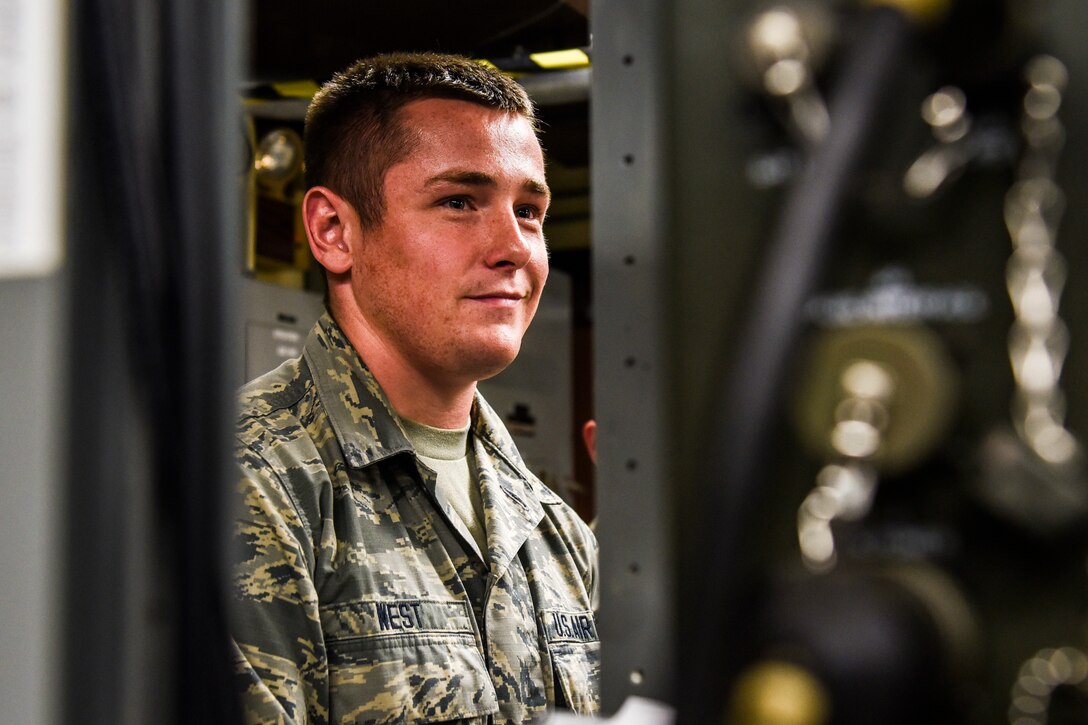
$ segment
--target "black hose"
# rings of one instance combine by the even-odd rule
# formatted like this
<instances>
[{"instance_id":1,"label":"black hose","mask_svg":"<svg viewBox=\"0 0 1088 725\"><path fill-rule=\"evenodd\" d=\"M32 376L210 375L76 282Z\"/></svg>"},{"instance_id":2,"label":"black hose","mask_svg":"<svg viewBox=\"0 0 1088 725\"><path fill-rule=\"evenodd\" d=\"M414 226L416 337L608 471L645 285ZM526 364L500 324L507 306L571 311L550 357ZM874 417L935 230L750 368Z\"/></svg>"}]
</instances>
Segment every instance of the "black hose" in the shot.
<instances>
[{"instance_id":1,"label":"black hose","mask_svg":"<svg viewBox=\"0 0 1088 725\"><path fill-rule=\"evenodd\" d=\"M829 135L815 149L784 202L781 218L771 239L738 340L736 362L718 404L698 491L692 498L690 516L683 518L685 562L691 567L682 580L681 662L676 689L681 724L702 725L721 722L727 685L736 674L746 647L746 601L754 585L751 553L745 549L757 524L752 518L768 488L760 473L794 345L802 329L802 306L817 283L848 188L875 127L879 111L907 47L909 25L898 11L882 8L866 12L831 98Z\"/></svg>"}]
</instances>

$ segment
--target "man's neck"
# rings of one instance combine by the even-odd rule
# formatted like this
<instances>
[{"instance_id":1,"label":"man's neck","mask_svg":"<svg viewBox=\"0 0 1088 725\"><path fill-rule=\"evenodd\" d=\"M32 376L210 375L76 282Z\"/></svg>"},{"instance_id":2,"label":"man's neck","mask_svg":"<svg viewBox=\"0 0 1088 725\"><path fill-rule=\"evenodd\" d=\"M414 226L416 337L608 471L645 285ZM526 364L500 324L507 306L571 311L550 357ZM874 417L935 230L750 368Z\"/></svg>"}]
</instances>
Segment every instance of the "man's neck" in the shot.
<instances>
[{"instance_id":1,"label":"man's neck","mask_svg":"<svg viewBox=\"0 0 1088 725\"><path fill-rule=\"evenodd\" d=\"M439 376L430 375L410 364L395 350L372 332L362 319L341 320L340 316L334 315L343 332L375 378L398 415L435 428L454 429L463 428L468 424L476 388L475 381L451 382L441 380Z\"/></svg>"},{"instance_id":2,"label":"man's neck","mask_svg":"<svg viewBox=\"0 0 1088 725\"><path fill-rule=\"evenodd\" d=\"M438 390L429 385L426 377L399 374L404 371L396 368L384 372L373 367L368 356L363 357L398 415L435 428L446 429L459 429L468 426L475 392L475 385L463 390L455 391Z\"/></svg>"}]
</instances>

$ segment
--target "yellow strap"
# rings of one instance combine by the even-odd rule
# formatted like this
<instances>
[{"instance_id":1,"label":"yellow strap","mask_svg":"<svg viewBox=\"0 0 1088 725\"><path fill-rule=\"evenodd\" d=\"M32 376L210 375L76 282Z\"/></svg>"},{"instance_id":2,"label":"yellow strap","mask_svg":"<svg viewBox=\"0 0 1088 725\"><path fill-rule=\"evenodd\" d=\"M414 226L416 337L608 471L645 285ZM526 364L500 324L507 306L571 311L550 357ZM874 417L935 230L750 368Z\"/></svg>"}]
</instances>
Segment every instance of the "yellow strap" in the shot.
<instances>
[{"instance_id":1,"label":"yellow strap","mask_svg":"<svg viewBox=\"0 0 1088 725\"><path fill-rule=\"evenodd\" d=\"M283 97L288 98L312 98L319 88L313 80L299 80L295 81L276 82L272 84L273 88Z\"/></svg>"}]
</instances>

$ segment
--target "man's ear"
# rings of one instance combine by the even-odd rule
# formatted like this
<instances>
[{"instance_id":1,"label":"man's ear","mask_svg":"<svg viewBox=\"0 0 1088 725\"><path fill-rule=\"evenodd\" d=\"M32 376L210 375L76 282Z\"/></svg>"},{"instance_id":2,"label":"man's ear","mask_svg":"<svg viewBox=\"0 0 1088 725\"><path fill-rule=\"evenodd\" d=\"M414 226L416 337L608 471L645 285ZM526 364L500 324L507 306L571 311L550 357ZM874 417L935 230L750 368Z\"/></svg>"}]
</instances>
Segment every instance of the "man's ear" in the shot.
<instances>
[{"instance_id":1,"label":"man's ear","mask_svg":"<svg viewBox=\"0 0 1088 725\"><path fill-rule=\"evenodd\" d=\"M358 231L358 220L353 208L347 201L326 187L316 186L307 190L302 203L303 222L313 256L325 269L334 274L342 274L348 271L352 265L351 246Z\"/></svg>"}]
</instances>

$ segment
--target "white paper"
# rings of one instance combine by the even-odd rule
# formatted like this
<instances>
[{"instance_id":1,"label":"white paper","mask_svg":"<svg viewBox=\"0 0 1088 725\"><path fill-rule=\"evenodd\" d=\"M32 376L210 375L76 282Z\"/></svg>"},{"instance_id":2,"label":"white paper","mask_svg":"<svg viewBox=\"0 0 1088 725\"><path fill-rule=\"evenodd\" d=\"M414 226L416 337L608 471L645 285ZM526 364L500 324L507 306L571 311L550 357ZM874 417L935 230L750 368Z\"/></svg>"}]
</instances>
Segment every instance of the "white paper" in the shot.
<instances>
[{"instance_id":1,"label":"white paper","mask_svg":"<svg viewBox=\"0 0 1088 725\"><path fill-rule=\"evenodd\" d=\"M67 46L61 2L57 0L0 0L0 277L42 276L53 272L61 262L64 207L62 160L63 132L62 115L65 95L64 68Z\"/></svg>"}]
</instances>

